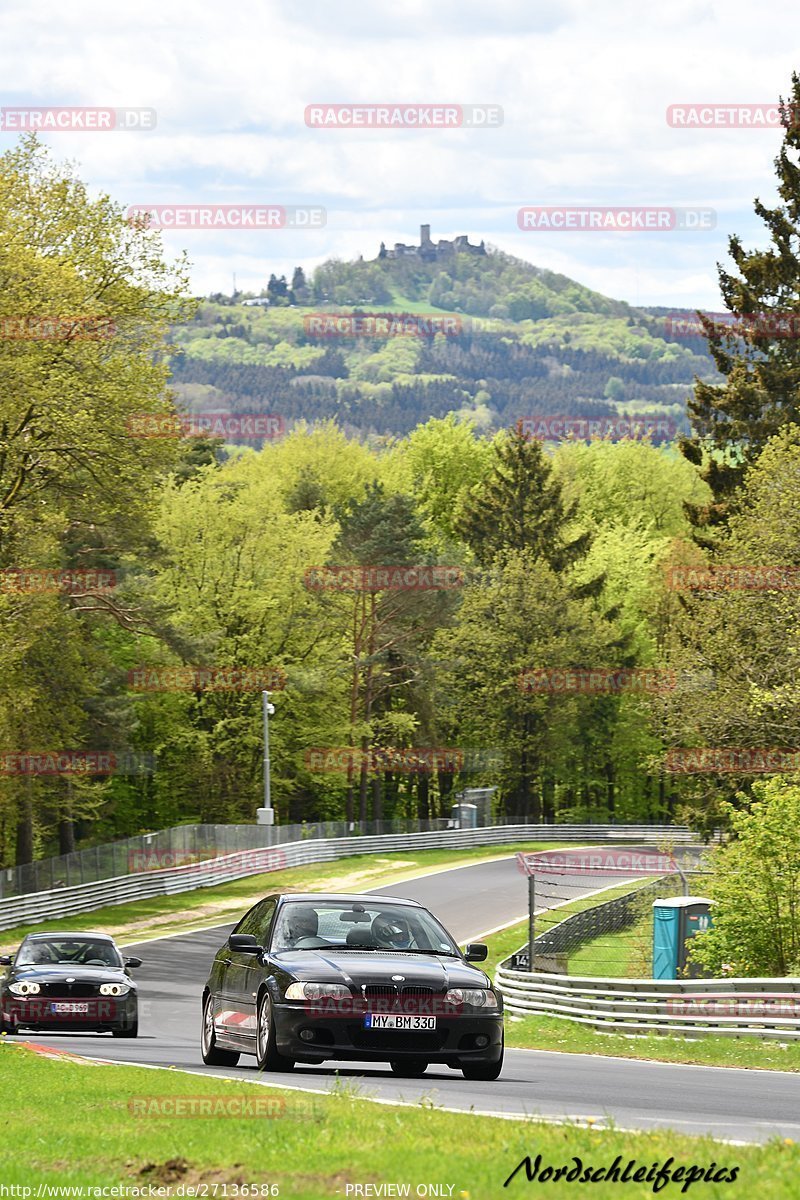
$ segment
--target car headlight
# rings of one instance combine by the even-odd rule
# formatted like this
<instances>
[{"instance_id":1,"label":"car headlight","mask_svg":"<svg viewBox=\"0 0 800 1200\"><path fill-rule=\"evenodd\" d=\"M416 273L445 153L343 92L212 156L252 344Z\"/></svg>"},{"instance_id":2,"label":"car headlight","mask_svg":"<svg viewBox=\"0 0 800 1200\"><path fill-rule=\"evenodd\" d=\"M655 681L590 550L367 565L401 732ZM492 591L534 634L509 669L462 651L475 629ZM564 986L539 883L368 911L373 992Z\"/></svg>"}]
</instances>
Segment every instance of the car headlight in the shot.
<instances>
[{"instance_id":1,"label":"car headlight","mask_svg":"<svg viewBox=\"0 0 800 1200\"><path fill-rule=\"evenodd\" d=\"M455 988L447 991L443 1002L455 1005L464 1005L472 1007L498 1007L498 1002L494 992L487 989L471 989Z\"/></svg>"},{"instance_id":2,"label":"car headlight","mask_svg":"<svg viewBox=\"0 0 800 1200\"><path fill-rule=\"evenodd\" d=\"M333 983L296 982L289 985L285 993L285 1000L313 1000L349 998L351 994L349 987L345 985Z\"/></svg>"},{"instance_id":3,"label":"car headlight","mask_svg":"<svg viewBox=\"0 0 800 1200\"><path fill-rule=\"evenodd\" d=\"M40 984L33 982L26 982L22 982L9 984L9 990L12 994L20 996L33 995L40 993Z\"/></svg>"},{"instance_id":4,"label":"car headlight","mask_svg":"<svg viewBox=\"0 0 800 1200\"><path fill-rule=\"evenodd\" d=\"M121 996L126 994L131 990L128 985L120 983L108 983L100 985L99 990L100 995L107 996Z\"/></svg>"}]
</instances>

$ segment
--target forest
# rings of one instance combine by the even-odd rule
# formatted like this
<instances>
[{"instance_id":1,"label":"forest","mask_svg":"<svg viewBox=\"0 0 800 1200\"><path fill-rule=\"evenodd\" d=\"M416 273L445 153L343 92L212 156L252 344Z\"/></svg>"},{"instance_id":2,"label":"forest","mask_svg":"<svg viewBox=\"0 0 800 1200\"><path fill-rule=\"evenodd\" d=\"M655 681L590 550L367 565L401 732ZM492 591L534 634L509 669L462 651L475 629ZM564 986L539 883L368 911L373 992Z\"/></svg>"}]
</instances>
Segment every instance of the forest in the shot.
<instances>
[{"instance_id":1,"label":"forest","mask_svg":"<svg viewBox=\"0 0 800 1200\"><path fill-rule=\"evenodd\" d=\"M526 273L491 253L436 285L435 300L515 325L513 329L339 346L306 335L300 308L253 309L189 297L185 261L166 261L157 233L127 219L114 200L92 197L74 172L28 137L0 160L1 316L48 317L48 336L6 336L0 347L0 866L182 822L252 822L262 797L261 689L271 691L272 795L279 822L445 816L462 788L494 786L496 815L546 821L689 821L706 830L749 796L757 766L800 746L798 571L800 564L800 444L797 341L772 338L759 327L707 329L702 349L657 337L658 321L531 268ZM734 272L719 279L730 312L787 308L787 279L800 280L800 266L780 228L797 230L799 194L784 150L785 197L764 220L778 234L769 254L731 243ZM432 300L414 273L393 277L374 265L325 267L305 286L310 302L388 305L394 313ZM671 413L687 415L674 437L536 441L523 424L533 414ZM240 412L276 412L287 418L284 435L252 446L196 436L134 436L143 415L164 430L181 411L214 409L223 400ZM544 294L549 312L512 316L507 296ZM353 278L376 288L354 299Z\"/></svg>"}]
</instances>

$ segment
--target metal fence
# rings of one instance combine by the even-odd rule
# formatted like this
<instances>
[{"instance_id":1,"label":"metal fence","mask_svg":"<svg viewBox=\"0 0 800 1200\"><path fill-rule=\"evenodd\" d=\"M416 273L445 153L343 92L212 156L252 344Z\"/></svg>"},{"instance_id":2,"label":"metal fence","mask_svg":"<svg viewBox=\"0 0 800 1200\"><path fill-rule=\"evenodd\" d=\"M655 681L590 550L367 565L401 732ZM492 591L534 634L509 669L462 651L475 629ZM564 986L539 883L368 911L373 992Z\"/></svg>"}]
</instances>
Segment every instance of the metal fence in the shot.
<instances>
[{"instance_id":1,"label":"metal fence","mask_svg":"<svg viewBox=\"0 0 800 1200\"><path fill-rule=\"evenodd\" d=\"M283 868L333 860L346 856L416 849L486 847L529 841L593 843L613 842L690 843L694 836L688 828L657 826L584 826L516 824L477 828L435 829L420 832L367 834L342 837L302 837L285 842L279 832L293 827L243 826L199 826L177 828L224 831L224 839L240 837L251 844L238 846L235 852L219 853L223 835L205 840L206 853L180 865L154 869L147 866L159 852L152 845L164 845L164 834L148 835L162 842L143 847L139 870L129 869L117 877L0 899L0 930L147 898L185 892Z\"/></svg>"},{"instance_id":2,"label":"metal fence","mask_svg":"<svg viewBox=\"0 0 800 1200\"><path fill-rule=\"evenodd\" d=\"M340 821L272 826L251 824L229 825L203 824L183 825L85 849L62 856L44 859L14 868L0 869L0 898L75 886L139 873L154 866L176 866L226 854L307 840L439 831L459 826L450 817L425 821L400 820L360 823ZM541 831L558 830L558 840L572 841L570 830L582 831L579 836L586 837L585 830L591 830L597 841L606 839L603 830L612 829L619 840L639 839L650 840L649 832L660 831L660 837L678 842L689 840L689 831L666 826L563 825L549 826L531 823L519 818L508 818L503 824L508 827L521 826L535 830L538 839Z\"/></svg>"},{"instance_id":3,"label":"metal fence","mask_svg":"<svg viewBox=\"0 0 800 1200\"><path fill-rule=\"evenodd\" d=\"M642 902L652 898L663 898L667 890L674 891L680 884L677 876L670 875L646 884L614 898L572 914L550 928L534 940L534 957L568 955L592 940L610 933L622 932L634 926L643 914ZM510 966L521 971L529 970L529 947L527 943L509 959Z\"/></svg>"},{"instance_id":4,"label":"metal fence","mask_svg":"<svg viewBox=\"0 0 800 1200\"><path fill-rule=\"evenodd\" d=\"M503 994L506 1009L510 1014L525 1015L537 1014L572 1021L599 1031L635 1034L672 1033L691 1035L755 1036L787 1042L800 1039L800 978L736 978L691 980L609 979L569 976L553 973L533 973L512 969L509 958L496 971L496 984Z\"/></svg>"}]
</instances>

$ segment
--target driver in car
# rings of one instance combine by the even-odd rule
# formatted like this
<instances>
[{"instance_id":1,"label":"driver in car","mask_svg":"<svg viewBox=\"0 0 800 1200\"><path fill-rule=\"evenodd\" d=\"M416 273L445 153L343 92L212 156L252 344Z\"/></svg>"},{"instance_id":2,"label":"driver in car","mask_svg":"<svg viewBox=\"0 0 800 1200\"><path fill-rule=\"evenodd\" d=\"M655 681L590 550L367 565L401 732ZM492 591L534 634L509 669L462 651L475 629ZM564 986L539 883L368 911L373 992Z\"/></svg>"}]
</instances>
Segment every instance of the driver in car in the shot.
<instances>
[{"instance_id":1,"label":"driver in car","mask_svg":"<svg viewBox=\"0 0 800 1200\"><path fill-rule=\"evenodd\" d=\"M312 939L324 945L329 944L318 936L318 930L319 922L317 913L314 908L309 905L293 905L288 906L284 919L280 944L283 949L293 949L306 939Z\"/></svg>"},{"instance_id":2,"label":"driver in car","mask_svg":"<svg viewBox=\"0 0 800 1200\"><path fill-rule=\"evenodd\" d=\"M375 916L372 926L372 933L378 946L383 948L404 949L411 948L413 939L409 923L405 918L395 915L384 914Z\"/></svg>"}]
</instances>

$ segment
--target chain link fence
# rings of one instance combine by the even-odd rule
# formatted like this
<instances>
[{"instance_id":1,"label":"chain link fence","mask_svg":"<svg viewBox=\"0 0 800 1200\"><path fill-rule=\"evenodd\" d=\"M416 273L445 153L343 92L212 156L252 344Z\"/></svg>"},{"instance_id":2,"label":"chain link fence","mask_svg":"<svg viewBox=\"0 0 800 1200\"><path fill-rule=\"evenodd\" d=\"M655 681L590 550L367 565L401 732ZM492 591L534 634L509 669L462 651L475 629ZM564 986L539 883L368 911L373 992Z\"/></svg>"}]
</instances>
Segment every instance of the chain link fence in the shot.
<instances>
[{"instance_id":1,"label":"chain link fence","mask_svg":"<svg viewBox=\"0 0 800 1200\"><path fill-rule=\"evenodd\" d=\"M653 961L653 901L683 895L685 887L679 874L670 874L632 887L630 881L609 885L587 896L576 894L586 889L586 881L536 877L537 911L535 925L534 960L536 969L572 975L612 978L639 978L652 976ZM530 969L528 943L509 960L510 969L525 971ZM693 892L701 885L706 872L696 870L684 872Z\"/></svg>"}]
</instances>

